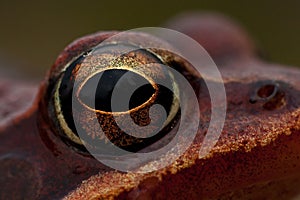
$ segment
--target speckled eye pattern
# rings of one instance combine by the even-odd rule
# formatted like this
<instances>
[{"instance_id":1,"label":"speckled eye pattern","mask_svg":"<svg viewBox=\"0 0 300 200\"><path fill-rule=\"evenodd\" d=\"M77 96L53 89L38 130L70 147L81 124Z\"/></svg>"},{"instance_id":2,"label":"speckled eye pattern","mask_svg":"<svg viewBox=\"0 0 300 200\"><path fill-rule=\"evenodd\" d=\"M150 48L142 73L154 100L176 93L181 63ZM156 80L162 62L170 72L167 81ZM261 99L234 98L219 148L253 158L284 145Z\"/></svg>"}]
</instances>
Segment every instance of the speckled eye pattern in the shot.
<instances>
[{"instance_id":1,"label":"speckled eye pattern","mask_svg":"<svg viewBox=\"0 0 300 200\"><path fill-rule=\"evenodd\" d=\"M56 87L54 102L59 122L62 129L69 139L71 143L75 143L78 147L82 147L82 143L86 140L91 141L108 139L119 147L129 151L137 151L165 136L167 131L180 115L180 110L177 97L167 88L162 85L156 84L157 79L173 84L174 89L178 87L176 81L172 79L171 73L154 66L157 64L164 64L162 60L153 53L147 50L134 47L138 49L121 55L115 59L113 49L120 48L132 48L131 46L121 45L116 46L110 44L93 50L98 53L91 55L87 53L83 54L73 61L64 69ZM157 128L154 124L149 129L149 133L141 133L141 135L148 134L152 131L157 131L157 129L162 129L159 133L152 137L139 138L131 136L120 129L114 120L112 112L121 117L124 115L130 115L133 121L140 126L146 126L150 123L149 112L149 107L154 104L159 104L163 106L168 114L165 122L159 124L160 116L153 116L152 121L157 120ZM122 108L112 111L111 104L111 99L113 90L119 87L119 91L125 93L129 91L130 87L134 86L141 83L143 85L135 90L129 101L129 109ZM76 101L82 109L82 113L86 113L86 118L74 118L74 114L72 110L72 99L74 93L76 97ZM99 123L105 134L106 138L99 136L93 131L93 127L84 127L90 126L95 123ZM82 131L86 131L86 138L79 138L74 122L74 120L78 120L82 127ZM79 68L85 77L79 77L80 80L78 85L74 85L74 81L78 75ZM86 145L95 145L86 143ZM143 67L147 64L147 68ZM92 114L89 120L88 117Z\"/></svg>"}]
</instances>

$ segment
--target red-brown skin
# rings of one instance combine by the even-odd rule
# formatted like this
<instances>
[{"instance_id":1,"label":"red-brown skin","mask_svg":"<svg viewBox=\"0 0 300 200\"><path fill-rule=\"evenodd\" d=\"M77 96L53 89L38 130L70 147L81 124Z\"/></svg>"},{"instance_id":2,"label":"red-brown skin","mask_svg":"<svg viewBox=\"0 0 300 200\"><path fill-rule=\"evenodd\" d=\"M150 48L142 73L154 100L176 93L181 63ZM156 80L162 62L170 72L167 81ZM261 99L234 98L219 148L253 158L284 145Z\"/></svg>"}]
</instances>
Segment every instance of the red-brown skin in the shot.
<instances>
[{"instance_id":1,"label":"red-brown skin","mask_svg":"<svg viewBox=\"0 0 300 200\"><path fill-rule=\"evenodd\" d=\"M13 103L24 113L20 115L6 114L1 107L0 113L2 117L0 131L0 199L58 199L66 196L70 199L116 197L122 199L126 198L139 199L172 199L176 198L185 199L213 198L226 193L228 199L231 191L237 191L257 183L278 180L284 177L298 176L300 169L300 91L299 70L265 63L255 57L255 48L248 36L239 28L223 17L207 15L200 16L194 15L188 15L169 22L168 26L188 34L204 46L218 65L224 78L228 103L228 108L226 122L220 140L208 159L199 159L195 157L209 121L209 98L206 90L200 94L201 119L202 125L193 147L183 157L195 162L183 169L174 170L181 165L173 165L157 172L145 175L141 174L135 175L117 172L99 162L92 157L84 155L62 141L55 131L47 110L49 94L48 86L52 84L60 67L65 65L72 59L114 33L113 32L99 33L81 38L72 43L61 53L40 87L37 96L34 101L17 101ZM279 80L289 85L283 87L285 94L285 105L266 110L261 103L249 103L250 96L255 92L257 81L264 81L267 77L260 77L260 73L270 72L269 80ZM18 88L18 83L10 82L1 83L0 89L6 92L1 94L2 104L10 104L12 98L4 98L11 88ZM36 90L19 88L19 92L14 97L18 99ZM115 189L105 194L100 193L105 187ZM278 196L282 193L275 187L274 195ZM126 183L125 178L132 181ZM6 85L11 85L6 90ZM163 181L158 181L159 176ZM88 181L81 185L84 180ZM253 192L250 187L249 192Z\"/></svg>"},{"instance_id":2,"label":"red-brown skin","mask_svg":"<svg viewBox=\"0 0 300 200\"><path fill-rule=\"evenodd\" d=\"M65 144L61 140L54 132L49 122L46 102L42 100L47 96L47 86L51 80L47 82L48 76L45 81L41 83L39 91L36 98L33 102L32 107L22 114L14 119L10 119L6 126L1 127L0 139L1 143L0 151L1 159L0 171L1 175L0 199L55 199L60 198L66 195L83 181L98 172L111 170L93 158L88 156L84 156ZM67 61L82 52L82 48L84 48L84 44L93 44L93 41L100 42L105 34L99 34L99 36L87 37L75 42L68 47L61 54L52 68L52 73L59 65L65 65ZM16 104L25 104L28 102L20 102ZM31 95L23 92L22 95Z\"/></svg>"}]
</instances>

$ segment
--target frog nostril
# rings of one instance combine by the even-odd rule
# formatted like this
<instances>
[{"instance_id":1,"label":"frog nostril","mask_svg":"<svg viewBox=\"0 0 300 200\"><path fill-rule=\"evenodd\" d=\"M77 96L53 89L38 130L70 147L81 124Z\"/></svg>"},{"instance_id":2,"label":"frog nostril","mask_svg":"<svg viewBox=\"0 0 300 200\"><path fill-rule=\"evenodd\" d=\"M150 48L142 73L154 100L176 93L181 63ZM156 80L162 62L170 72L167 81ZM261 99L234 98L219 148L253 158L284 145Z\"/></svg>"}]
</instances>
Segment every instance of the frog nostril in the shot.
<instances>
[{"instance_id":1,"label":"frog nostril","mask_svg":"<svg viewBox=\"0 0 300 200\"><path fill-rule=\"evenodd\" d=\"M278 86L274 84L269 84L262 86L257 92L257 96L264 99L269 99L275 96L278 90Z\"/></svg>"},{"instance_id":2,"label":"frog nostril","mask_svg":"<svg viewBox=\"0 0 300 200\"><path fill-rule=\"evenodd\" d=\"M262 103L262 107L267 110L272 110L277 109L281 107L285 104L285 94L280 86L278 82L272 81L266 81L262 82L259 82L256 87L255 93L250 97L249 101L252 105L258 102Z\"/></svg>"}]
</instances>

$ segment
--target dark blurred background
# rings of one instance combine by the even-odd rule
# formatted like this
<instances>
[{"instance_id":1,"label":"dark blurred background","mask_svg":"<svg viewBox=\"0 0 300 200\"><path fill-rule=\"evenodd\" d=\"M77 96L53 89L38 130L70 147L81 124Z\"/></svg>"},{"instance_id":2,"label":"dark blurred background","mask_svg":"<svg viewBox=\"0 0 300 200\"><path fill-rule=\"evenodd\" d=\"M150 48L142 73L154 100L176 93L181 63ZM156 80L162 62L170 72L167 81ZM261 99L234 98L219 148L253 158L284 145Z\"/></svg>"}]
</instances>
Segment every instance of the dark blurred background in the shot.
<instances>
[{"instance_id":1,"label":"dark blurred background","mask_svg":"<svg viewBox=\"0 0 300 200\"><path fill-rule=\"evenodd\" d=\"M78 37L101 30L120 30L150 26L160 26L164 21L177 14L187 10L212 11L219 12L229 16L239 22L252 36L267 54L270 60L282 64L300 66L300 11L300 1L293 0L277 1L268 0L266 1L230 1L208 0L181 1L161 0L143 1L139 0L129 1L120 1L112 0L102 1L98 0L82 1L75 0L55 1L47 1L29 0L25 1L9 0L0 0L0 72L19 78L42 79L47 70L52 64L61 50L70 42Z\"/></svg>"}]
</instances>

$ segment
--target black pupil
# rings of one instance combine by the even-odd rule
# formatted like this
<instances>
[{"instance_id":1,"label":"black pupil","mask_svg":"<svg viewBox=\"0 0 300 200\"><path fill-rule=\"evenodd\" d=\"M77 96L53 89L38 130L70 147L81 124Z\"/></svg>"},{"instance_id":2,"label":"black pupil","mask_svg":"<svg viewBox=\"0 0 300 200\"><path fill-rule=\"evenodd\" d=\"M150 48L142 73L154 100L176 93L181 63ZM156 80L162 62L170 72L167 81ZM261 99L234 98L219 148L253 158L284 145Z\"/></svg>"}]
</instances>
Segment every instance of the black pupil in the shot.
<instances>
[{"instance_id":1,"label":"black pupil","mask_svg":"<svg viewBox=\"0 0 300 200\"><path fill-rule=\"evenodd\" d=\"M143 77L133 72L127 70L119 69L111 69L97 74L92 77L85 83L80 92L79 97L83 103L92 108L103 111L110 112L112 111L111 101L113 92L115 89L117 92L118 101L123 101L122 97L125 97L130 91L134 91L130 98L129 105L129 109L131 109L141 105L151 98L155 91L151 84ZM120 112L129 110L127 105L127 109L123 107L119 107L116 104L113 108L113 112ZM131 89L136 88L133 90Z\"/></svg>"}]
</instances>

